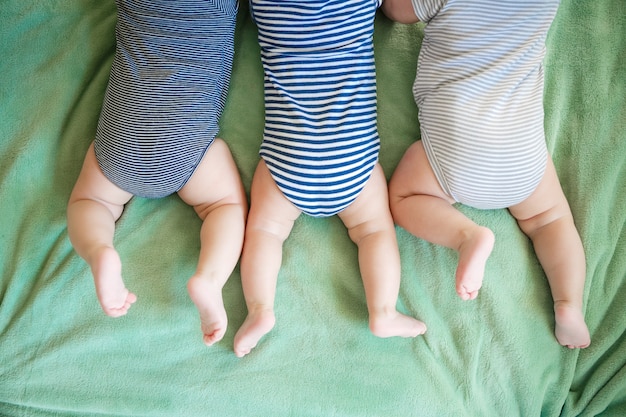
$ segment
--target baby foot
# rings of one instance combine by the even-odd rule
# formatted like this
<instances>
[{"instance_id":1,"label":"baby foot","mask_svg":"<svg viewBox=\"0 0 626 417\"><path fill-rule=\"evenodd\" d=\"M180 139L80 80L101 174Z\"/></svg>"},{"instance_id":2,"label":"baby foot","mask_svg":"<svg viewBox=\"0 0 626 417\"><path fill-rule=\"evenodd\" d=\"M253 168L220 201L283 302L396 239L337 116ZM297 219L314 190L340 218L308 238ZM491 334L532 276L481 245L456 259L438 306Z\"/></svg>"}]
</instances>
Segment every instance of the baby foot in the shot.
<instances>
[{"instance_id":1,"label":"baby foot","mask_svg":"<svg viewBox=\"0 0 626 417\"><path fill-rule=\"evenodd\" d=\"M227 317L222 298L222 287L216 285L209 280L199 275L194 275L188 282L188 293L199 311L201 322L201 329L203 333L203 340L206 345L210 346L222 339L226 331L227 325Z\"/></svg>"},{"instance_id":2,"label":"baby foot","mask_svg":"<svg viewBox=\"0 0 626 417\"><path fill-rule=\"evenodd\" d=\"M573 306L566 302L561 301L557 301L554 306L556 323L555 328L555 334L557 339L560 344L571 349L580 348L587 348L590 344L590 335L581 310Z\"/></svg>"},{"instance_id":3,"label":"baby foot","mask_svg":"<svg viewBox=\"0 0 626 417\"><path fill-rule=\"evenodd\" d=\"M94 254L90 264L95 283L97 296L103 310L108 316L115 317L119 317L125 315L131 306L138 298L125 287L121 274L121 261L117 252L112 247L104 247Z\"/></svg>"},{"instance_id":4,"label":"baby foot","mask_svg":"<svg viewBox=\"0 0 626 417\"><path fill-rule=\"evenodd\" d=\"M427 329L424 323L414 318L401 314L395 310L392 314L371 314L370 316L369 323L370 329L374 335L383 338L398 336L401 337L415 337L425 333Z\"/></svg>"},{"instance_id":5,"label":"baby foot","mask_svg":"<svg viewBox=\"0 0 626 417\"><path fill-rule=\"evenodd\" d=\"M490 229L483 227L479 227L459 246L459 260L456 275L456 290L459 296L464 300L471 300L476 298L483 282L485 266L493 248L495 240L493 233Z\"/></svg>"},{"instance_id":6,"label":"baby foot","mask_svg":"<svg viewBox=\"0 0 626 417\"><path fill-rule=\"evenodd\" d=\"M234 352L237 357L242 357L248 354L256 346L260 339L272 329L275 323L275 317L272 309L264 309L262 310L249 312L249 313L241 327L236 334L234 340Z\"/></svg>"}]
</instances>

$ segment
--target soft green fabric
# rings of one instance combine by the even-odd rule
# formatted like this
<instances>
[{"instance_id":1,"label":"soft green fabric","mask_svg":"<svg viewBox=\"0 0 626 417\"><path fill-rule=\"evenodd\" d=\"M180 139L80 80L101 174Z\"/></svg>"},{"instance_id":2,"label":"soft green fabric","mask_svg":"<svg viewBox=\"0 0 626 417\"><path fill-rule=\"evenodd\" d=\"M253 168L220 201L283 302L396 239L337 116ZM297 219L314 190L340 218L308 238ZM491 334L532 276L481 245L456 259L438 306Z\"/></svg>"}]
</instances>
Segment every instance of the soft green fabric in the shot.
<instances>
[{"instance_id":1,"label":"soft green fabric","mask_svg":"<svg viewBox=\"0 0 626 417\"><path fill-rule=\"evenodd\" d=\"M127 316L117 319L106 317L99 308L88 266L74 253L67 236L64 208L88 146L93 137L114 51L115 6L113 0L1 0L0 11L0 416L497 416L626 416L626 149L626 3L622 0L563 0L547 40L545 105L547 140L587 251L588 273L585 311L593 342L587 350L571 351L558 345L553 335L554 322L549 288L529 242L506 211L463 210L475 220L495 230L497 241L478 300L463 303L454 292L455 253L426 243L397 228L404 274L398 308L427 322L428 334L416 339L378 339L368 332L365 300L357 263L357 252L339 219L300 218L285 246L276 302L277 325L250 355L240 360L232 352L233 336L246 314L238 268L223 291L230 327L223 341L210 348L203 346L196 309L186 293L186 281L193 272L199 248L200 222L195 213L175 196L159 200L133 199L118 223L116 243L123 261L126 284L140 297ZM382 164L389 177L405 149L419 136L419 127L410 89L424 26L395 24L379 14L375 30ZM239 15L234 72L221 134L231 147L248 192L257 159L263 124L262 75L255 29L244 0Z\"/></svg>"}]
</instances>

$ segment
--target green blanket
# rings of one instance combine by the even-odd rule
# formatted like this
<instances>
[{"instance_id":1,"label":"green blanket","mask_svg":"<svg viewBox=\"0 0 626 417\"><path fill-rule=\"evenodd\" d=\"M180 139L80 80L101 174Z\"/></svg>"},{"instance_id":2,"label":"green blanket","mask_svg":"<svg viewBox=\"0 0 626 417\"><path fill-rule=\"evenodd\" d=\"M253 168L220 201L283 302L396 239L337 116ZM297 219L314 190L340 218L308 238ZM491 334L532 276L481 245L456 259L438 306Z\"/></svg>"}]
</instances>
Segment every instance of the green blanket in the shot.
<instances>
[{"instance_id":1,"label":"green blanket","mask_svg":"<svg viewBox=\"0 0 626 417\"><path fill-rule=\"evenodd\" d=\"M95 130L113 56L116 12L113 0L1 0L0 13L0 416L540 416L626 416L626 60L626 3L622 0L563 0L547 40L545 103L547 140L587 252L586 317L593 338L590 348L571 351L558 345L553 335L554 318L548 285L529 242L507 211L462 210L495 232L497 241L478 300L463 303L454 291L455 252L420 241L398 227L403 277L398 309L428 323L428 333L415 339L379 339L369 333L364 293L358 269L356 250L339 218L299 218L285 247L276 300L277 325L251 354L240 360L232 353L233 336L246 314L238 268L223 290L230 326L224 339L210 349L203 345L198 314L186 291L186 280L193 274L199 249L200 219L176 195L159 200L133 199L117 224L116 243L123 261L126 284L140 297L127 316L115 320L104 315L98 305L89 268L74 252L68 240L65 216L66 203ZM395 24L379 13L375 32L382 164L388 178L407 147L419 137L417 110L410 93L424 26ZM230 145L248 193L258 154L263 125L263 81L255 26L243 1L238 18L233 78L220 134Z\"/></svg>"}]
</instances>

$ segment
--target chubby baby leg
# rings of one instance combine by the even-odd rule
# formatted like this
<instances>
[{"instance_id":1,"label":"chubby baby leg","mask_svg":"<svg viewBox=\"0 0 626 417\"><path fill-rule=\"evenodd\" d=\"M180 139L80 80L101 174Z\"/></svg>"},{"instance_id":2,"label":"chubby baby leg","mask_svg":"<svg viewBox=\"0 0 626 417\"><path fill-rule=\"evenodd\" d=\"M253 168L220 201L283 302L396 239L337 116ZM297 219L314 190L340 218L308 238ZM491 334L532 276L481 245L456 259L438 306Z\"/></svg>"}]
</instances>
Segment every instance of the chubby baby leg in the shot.
<instances>
[{"instance_id":1,"label":"chubby baby leg","mask_svg":"<svg viewBox=\"0 0 626 417\"><path fill-rule=\"evenodd\" d=\"M442 190L429 164L422 142L418 141L408 149L398 165L390 181L390 205L395 222L413 235L435 244L441 245L456 250L459 256L456 278L456 292L464 300L475 299L482 285L486 263L492 251L495 239L491 230L476 224L453 206L454 201Z\"/></svg>"},{"instance_id":2,"label":"chubby baby leg","mask_svg":"<svg viewBox=\"0 0 626 417\"><path fill-rule=\"evenodd\" d=\"M396 307L400 284L400 258L395 229L389 208L386 179L380 165L376 165L372 174L365 187L357 199L339 215L348 229L349 235L358 247L360 269L363 281L369 314L369 325L373 334L380 337L415 337L426 332L426 326L423 322L398 312Z\"/></svg>"},{"instance_id":3,"label":"chubby baby leg","mask_svg":"<svg viewBox=\"0 0 626 417\"><path fill-rule=\"evenodd\" d=\"M111 317L118 317L126 314L131 305L137 300L136 296L125 287L122 279L121 270L121 262L118 253L111 247L102 247L94 252L90 266L93 274L99 301L104 312Z\"/></svg>"},{"instance_id":4,"label":"chubby baby leg","mask_svg":"<svg viewBox=\"0 0 626 417\"><path fill-rule=\"evenodd\" d=\"M226 143L220 139L216 139L209 149L193 175L184 187L179 191L179 195L187 204L191 205L203 221L200 234L201 246L199 258L195 274L188 281L188 292L199 312L204 343L209 346L223 339L227 326L227 317L222 297L222 289L239 259L243 243L244 230L247 213L247 201L237 168Z\"/></svg>"},{"instance_id":5,"label":"chubby baby leg","mask_svg":"<svg viewBox=\"0 0 626 417\"><path fill-rule=\"evenodd\" d=\"M546 170L543 178L535 192L523 202L510 208L520 227L532 240L537 256L548 278L554 302L555 322L555 335L560 344L572 348L586 348L590 343L590 335L582 313L583 297L586 274L586 266L585 255L581 240L573 220L569 205L561 188L552 160L548 158Z\"/></svg>"},{"instance_id":6,"label":"chubby baby leg","mask_svg":"<svg viewBox=\"0 0 626 417\"><path fill-rule=\"evenodd\" d=\"M471 300L476 298L479 290L482 286L485 270L486 263L492 251L494 245L495 239L493 232L489 229L481 226L476 225L464 230L460 243L457 249L459 256L458 264L456 272L456 290L458 295L464 300Z\"/></svg>"},{"instance_id":7,"label":"chubby baby leg","mask_svg":"<svg viewBox=\"0 0 626 417\"><path fill-rule=\"evenodd\" d=\"M273 327L275 322L274 303L277 279L282 259L282 246L290 233L295 221L300 214L299 210L286 199L277 187L264 161L260 161L255 172L251 189L251 206L241 263L241 273L242 285L248 311L247 317L235 336L234 349L236 356L242 357L249 353Z\"/></svg>"},{"instance_id":8,"label":"chubby baby leg","mask_svg":"<svg viewBox=\"0 0 626 417\"><path fill-rule=\"evenodd\" d=\"M136 301L136 296L127 289L123 282L121 273L122 265L118 254L113 246L113 238L115 227L115 222L121 214L124 205L131 198L130 194L118 188L107 179L101 171L96 161L95 155L92 144L87 152L83 166L70 198L67 210L68 233L73 246L78 254L89 264L94 278L97 296L104 312L109 316L118 317L126 314L131 305Z\"/></svg>"}]
</instances>

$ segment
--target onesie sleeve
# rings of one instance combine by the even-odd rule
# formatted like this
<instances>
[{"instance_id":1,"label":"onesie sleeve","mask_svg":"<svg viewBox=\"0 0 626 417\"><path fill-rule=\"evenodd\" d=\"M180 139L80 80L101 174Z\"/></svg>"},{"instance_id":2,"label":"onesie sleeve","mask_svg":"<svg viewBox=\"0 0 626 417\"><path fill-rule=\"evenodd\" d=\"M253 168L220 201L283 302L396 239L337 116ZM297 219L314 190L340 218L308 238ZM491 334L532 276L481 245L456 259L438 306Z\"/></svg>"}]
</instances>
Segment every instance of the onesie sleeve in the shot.
<instances>
[{"instance_id":1,"label":"onesie sleeve","mask_svg":"<svg viewBox=\"0 0 626 417\"><path fill-rule=\"evenodd\" d=\"M442 7L446 4L447 0L411 0L416 15L421 22L427 23L438 14Z\"/></svg>"}]
</instances>

